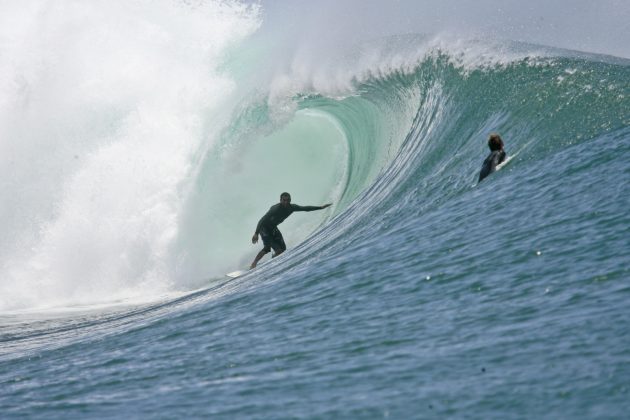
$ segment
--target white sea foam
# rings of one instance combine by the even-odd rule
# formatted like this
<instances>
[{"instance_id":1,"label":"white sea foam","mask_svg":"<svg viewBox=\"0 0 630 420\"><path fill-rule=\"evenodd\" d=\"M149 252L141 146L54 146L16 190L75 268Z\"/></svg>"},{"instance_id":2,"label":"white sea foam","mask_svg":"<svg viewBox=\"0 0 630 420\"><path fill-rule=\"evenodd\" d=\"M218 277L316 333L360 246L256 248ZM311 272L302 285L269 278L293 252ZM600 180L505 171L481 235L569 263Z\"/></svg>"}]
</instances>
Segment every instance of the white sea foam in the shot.
<instances>
[{"instance_id":1,"label":"white sea foam","mask_svg":"<svg viewBox=\"0 0 630 420\"><path fill-rule=\"evenodd\" d=\"M181 203L193 155L216 135L218 123L209 118L234 88L234 82L217 70L227 49L257 29L260 22L257 8L230 1L191 4L163 0L124 2L2 2L0 14L0 167L3 234L0 239L0 309L43 306L117 299L136 294L159 294L169 287L174 264L168 248L177 234Z\"/></svg>"}]
</instances>

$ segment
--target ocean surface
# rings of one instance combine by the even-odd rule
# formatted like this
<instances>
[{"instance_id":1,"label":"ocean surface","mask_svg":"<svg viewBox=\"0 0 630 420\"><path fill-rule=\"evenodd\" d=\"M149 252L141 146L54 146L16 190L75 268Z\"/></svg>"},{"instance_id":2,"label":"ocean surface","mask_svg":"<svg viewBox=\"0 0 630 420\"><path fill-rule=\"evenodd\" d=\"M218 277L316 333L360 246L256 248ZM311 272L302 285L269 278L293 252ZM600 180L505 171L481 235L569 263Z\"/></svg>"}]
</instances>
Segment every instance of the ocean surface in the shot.
<instances>
[{"instance_id":1,"label":"ocean surface","mask_svg":"<svg viewBox=\"0 0 630 420\"><path fill-rule=\"evenodd\" d=\"M630 400L630 59L518 42L411 33L376 36L313 52L306 48L287 51L265 24L264 3L158 1L155 8L140 0L112 6L97 2L31 2L27 8L4 5L0 48L0 418L16 418L446 418L627 418ZM247 268L261 247L250 242L258 220L285 190L300 205L334 204L326 210L293 214L281 227L288 251L233 280L224 273ZM477 179L490 132L502 135L509 160L480 184Z\"/></svg>"}]
</instances>

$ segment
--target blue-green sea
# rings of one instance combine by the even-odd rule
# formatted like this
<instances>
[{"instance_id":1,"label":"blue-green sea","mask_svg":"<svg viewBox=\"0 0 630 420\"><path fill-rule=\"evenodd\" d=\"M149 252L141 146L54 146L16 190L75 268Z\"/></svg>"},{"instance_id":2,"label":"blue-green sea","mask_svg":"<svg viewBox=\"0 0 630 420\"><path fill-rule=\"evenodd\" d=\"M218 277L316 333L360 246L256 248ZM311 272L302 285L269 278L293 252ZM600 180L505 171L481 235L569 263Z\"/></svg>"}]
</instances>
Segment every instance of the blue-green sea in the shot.
<instances>
[{"instance_id":1,"label":"blue-green sea","mask_svg":"<svg viewBox=\"0 0 630 420\"><path fill-rule=\"evenodd\" d=\"M335 46L281 42L281 29L265 27L267 4L231 1L163 2L29 2L27 7L2 3L0 41L0 419L139 418L356 419L371 418L623 419L630 410L630 59L524 42L423 33L375 34ZM224 274L247 269L262 245L250 243L257 222L285 190L297 205L333 205L317 212L296 212L280 226L288 251L233 280ZM477 181L490 133L500 133L509 159L484 181Z\"/></svg>"}]
</instances>

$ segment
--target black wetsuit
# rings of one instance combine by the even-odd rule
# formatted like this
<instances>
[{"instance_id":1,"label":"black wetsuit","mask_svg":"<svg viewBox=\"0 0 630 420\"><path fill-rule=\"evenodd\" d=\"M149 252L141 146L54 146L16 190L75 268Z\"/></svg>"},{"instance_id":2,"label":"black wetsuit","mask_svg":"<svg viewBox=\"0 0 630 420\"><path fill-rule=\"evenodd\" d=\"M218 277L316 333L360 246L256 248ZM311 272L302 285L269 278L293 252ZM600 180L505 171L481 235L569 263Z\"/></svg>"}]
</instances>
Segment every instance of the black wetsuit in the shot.
<instances>
[{"instance_id":1,"label":"black wetsuit","mask_svg":"<svg viewBox=\"0 0 630 420\"><path fill-rule=\"evenodd\" d=\"M269 210L260 220L257 226L255 233L261 235L265 250L269 252L272 247L277 252L287 250L281 233L277 227L282 222L295 211L309 211L320 210L323 208L319 206L300 206L296 204L291 204L286 207L279 203L272 206Z\"/></svg>"},{"instance_id":2,"label":"black wetsuit","mask_svg":"<svg viewBox=\"0 0 630 420\"><path fill-rule=\"evenodd\" d=\"M506 154L504 150L496 150L492 151L484 161L479 175L479 182L492 173L496 170L496 166L503 162L506 158Z\"/></svg>"}]
</instances>

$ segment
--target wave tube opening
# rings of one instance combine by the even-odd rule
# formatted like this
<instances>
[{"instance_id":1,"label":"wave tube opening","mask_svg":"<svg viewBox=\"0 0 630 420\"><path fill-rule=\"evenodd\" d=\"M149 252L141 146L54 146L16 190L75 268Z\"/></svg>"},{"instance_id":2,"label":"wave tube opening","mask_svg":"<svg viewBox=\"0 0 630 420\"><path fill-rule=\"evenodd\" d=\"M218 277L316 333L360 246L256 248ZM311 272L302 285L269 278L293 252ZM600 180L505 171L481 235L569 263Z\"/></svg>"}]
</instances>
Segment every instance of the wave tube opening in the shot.
<instances>
[{"instance_id":1,"label":"wave tube opening","mask_svg":"<svg viewBox=\"0 0 630 420\"><path fill-rule=\"evenodd\" d=\"M222 145L210 151L201 166L183 213L182 223L173 254L179 259L173 266L179 268L175 276L178 286L188 288L202 285L210 278L223 276L226 272L246 268L262 246L262 242L252 246L251 239L258 221L270 206L279 202L279 195L285 191L291 193L293 203L301 205L319 205L332 202L334 207L321 211L295 213L280 226L289 250L304 240L331 216L345 188L348 156L346 138L336 121L324 113L311 110L297 111L291 121L269 134L243 143L231 137Z\"/></svg>"}]
</instances>

